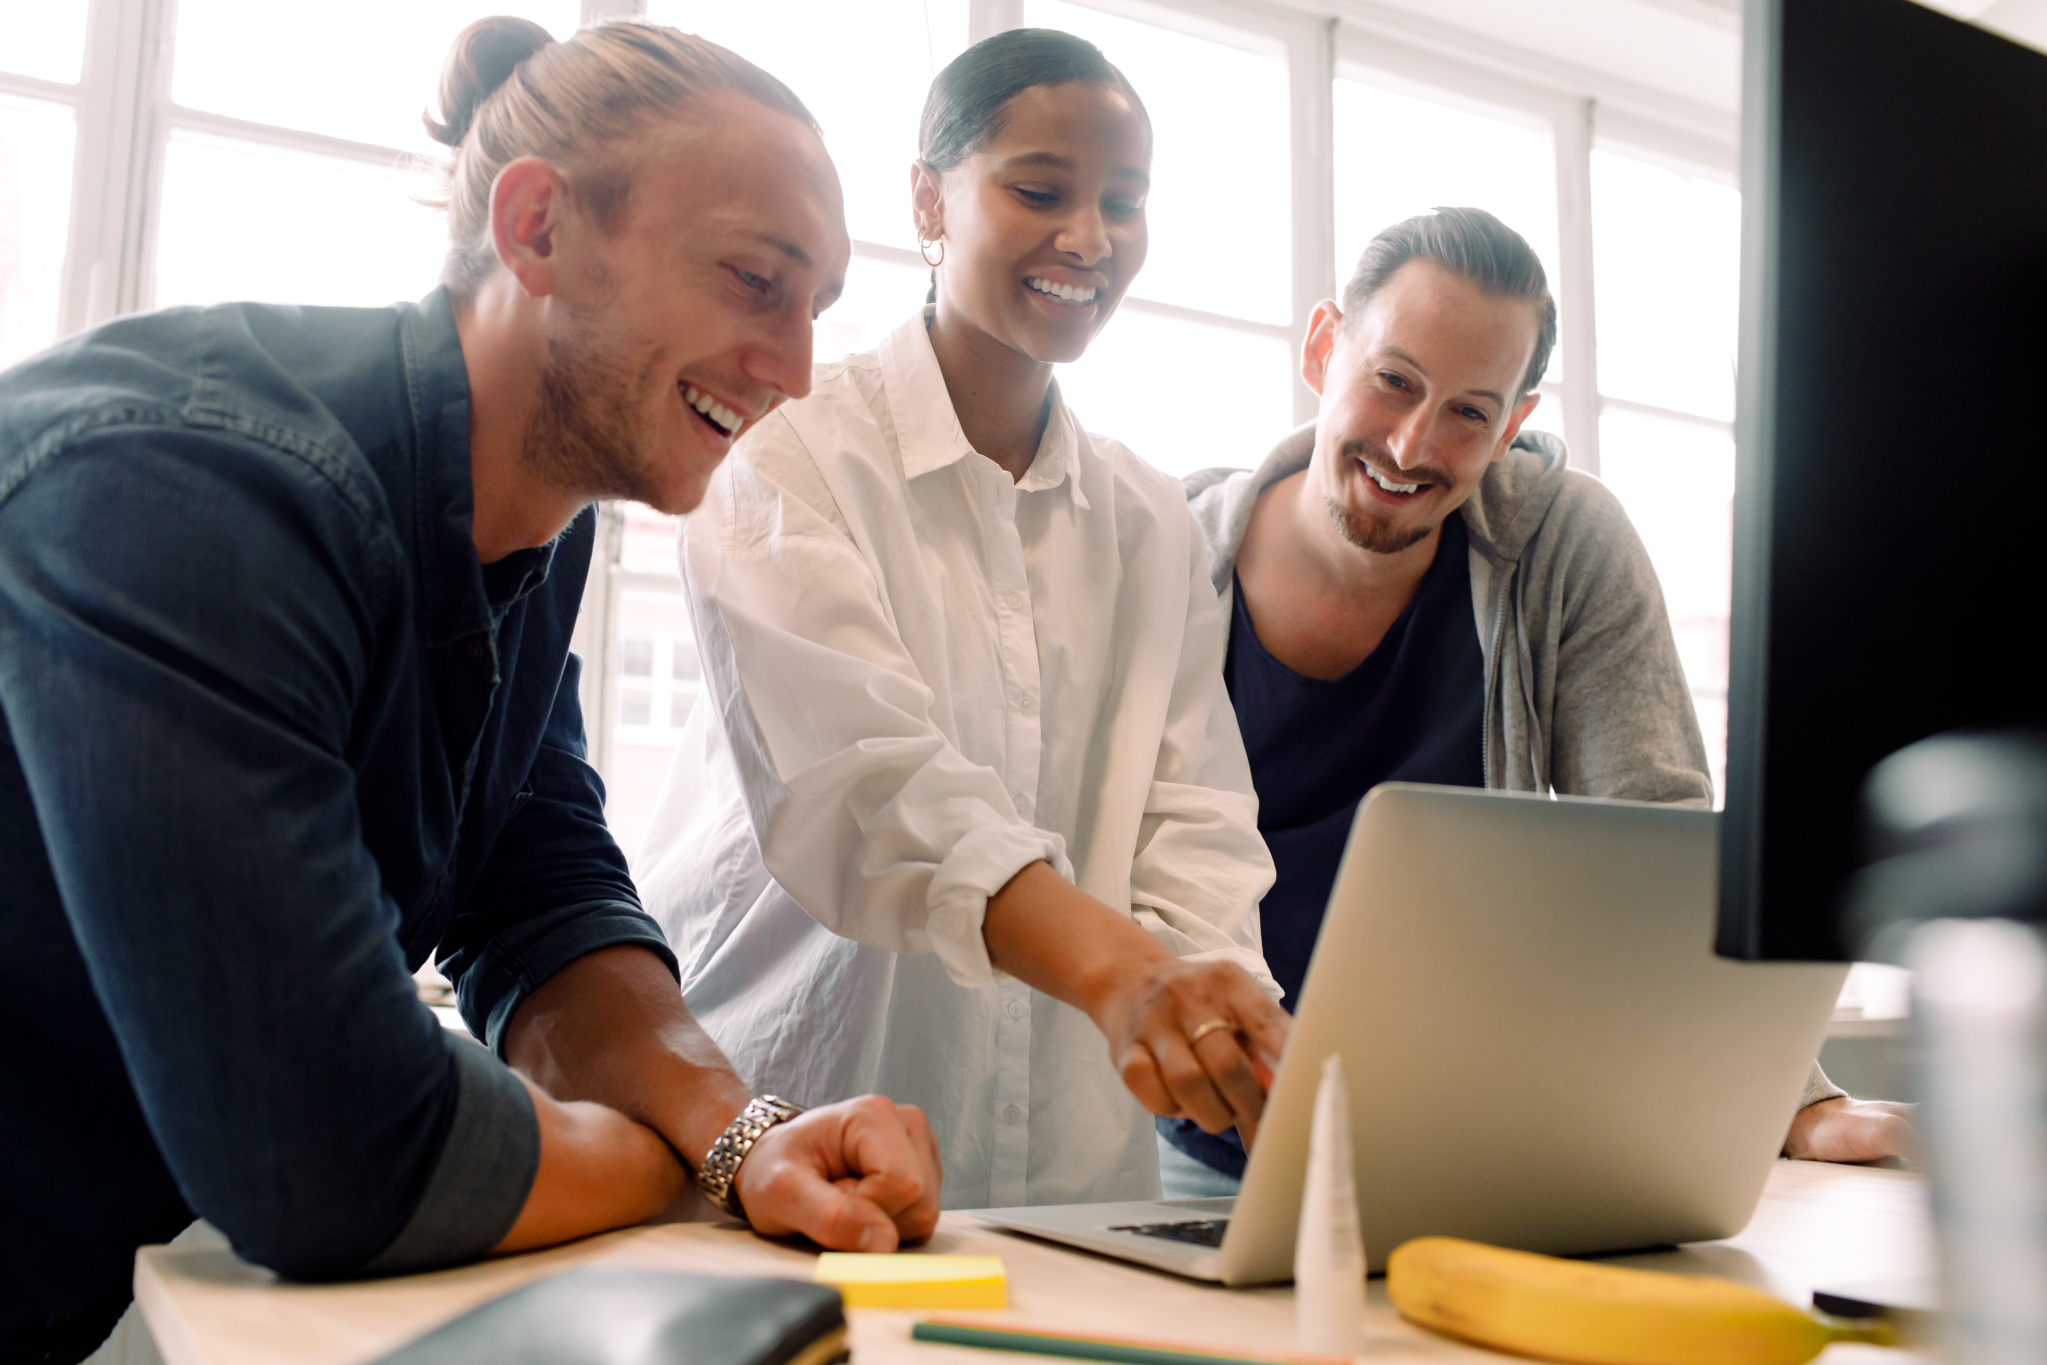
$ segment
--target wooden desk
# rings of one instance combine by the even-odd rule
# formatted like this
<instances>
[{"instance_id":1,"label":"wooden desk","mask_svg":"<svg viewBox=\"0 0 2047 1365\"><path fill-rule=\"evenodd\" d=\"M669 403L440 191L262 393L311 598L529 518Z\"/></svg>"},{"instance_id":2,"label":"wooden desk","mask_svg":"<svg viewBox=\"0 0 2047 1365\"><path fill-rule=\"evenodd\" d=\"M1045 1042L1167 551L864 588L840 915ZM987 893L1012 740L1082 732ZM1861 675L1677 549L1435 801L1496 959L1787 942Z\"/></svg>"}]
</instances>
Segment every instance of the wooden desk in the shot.
<instances>
[{"instance_id":1,"label":"wooden desk","mask_svg":"<svg viewBox=\"0 0 2047 1365\"><path fill-rule=\"evenodd\" d=\"M168 1365L252 1365L280 1361L306 1365L360 1365L485 1301L536 1278L580 1264L607 1263L703 1272L810 1277L813 1253L760 1240L733 1224L681 1223L628 1229L563 1247L438 1273L380 1281L317 1286L282 1283L216 1245L149 1247L137 1253L136 1298ZM1755 1285L1803 1306L1815 1286L1929 1273L1933 1265L1923 1189L1917 1175L1885 1170L1779 1161L1751 1226L1736 1238L1626 1259L1631 1264L1720 1275ZM1116 1331L1210 1343L1286 1348L1295 1340L1291 1287L1226 1290L997 1232L964 1213L947 1213L930 1251L999 1254L1007 1265L1011 1317L1083 1330ZM912 1342L907 1335L915 1313L855 1309L849 1313L855 1365L996 1365L1024 1357ZM1397 1317L1377 1279L1370 1287L1368 1354L1372 1360L1425 1361L1491 1356L1411 1327ZM1842 1344L1821 1358L1828 1365L1903 1365L1912 1355Z\"/></svg>"}]
</instances>

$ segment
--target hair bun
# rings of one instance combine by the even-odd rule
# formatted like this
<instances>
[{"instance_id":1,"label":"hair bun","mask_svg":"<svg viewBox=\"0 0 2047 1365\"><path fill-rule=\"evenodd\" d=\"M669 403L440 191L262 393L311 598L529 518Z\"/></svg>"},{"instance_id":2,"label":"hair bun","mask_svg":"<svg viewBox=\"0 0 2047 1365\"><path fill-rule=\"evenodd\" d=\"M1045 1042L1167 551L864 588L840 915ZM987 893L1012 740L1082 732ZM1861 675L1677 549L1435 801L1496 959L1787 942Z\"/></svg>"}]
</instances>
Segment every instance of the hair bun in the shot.
<instances>
[{"instance_id":1,"label":"hair bun","mask_svg":"<svg viewBox=\"0 0 2047 1365\"><path fill-rule=\"evenodd\" d=\"M483 101L509 78L522 62L555 41L546 29L530 20L508 16L491 16L470 24L455 40L440 76L437 101L442 117L437 121L430 112L422 116L427 131L436 141L453 148L460 145Z\"/></svg>"}]
</instances>

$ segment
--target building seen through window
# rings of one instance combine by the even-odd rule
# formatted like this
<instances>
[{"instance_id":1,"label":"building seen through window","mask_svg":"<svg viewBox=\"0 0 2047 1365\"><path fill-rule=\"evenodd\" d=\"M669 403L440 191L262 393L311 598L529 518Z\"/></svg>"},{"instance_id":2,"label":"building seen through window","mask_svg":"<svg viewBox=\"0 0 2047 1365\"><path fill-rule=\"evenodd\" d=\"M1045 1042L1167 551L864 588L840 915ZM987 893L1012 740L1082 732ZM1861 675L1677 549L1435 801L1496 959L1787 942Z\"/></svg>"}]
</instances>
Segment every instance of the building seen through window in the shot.
<instances>
[{"instance_id":1,"label":"building seen through window","mask_svg":"<svg viewBox=\"0 0 2047 1365\"><path fill-rule=\"evenodd\" d=\"M598 662L611 662L596 716L586 716L586 723L605 728L594 748L600 756L607 789L607 816L622 847L634 853L659 796L677 740L700 695L702 675L688 613L677 582L677 521L637 505L623 504L612 510L619 547L608 594L597 595L610 620L599 624L607 643Z\"/></svg>"}]
</instances>

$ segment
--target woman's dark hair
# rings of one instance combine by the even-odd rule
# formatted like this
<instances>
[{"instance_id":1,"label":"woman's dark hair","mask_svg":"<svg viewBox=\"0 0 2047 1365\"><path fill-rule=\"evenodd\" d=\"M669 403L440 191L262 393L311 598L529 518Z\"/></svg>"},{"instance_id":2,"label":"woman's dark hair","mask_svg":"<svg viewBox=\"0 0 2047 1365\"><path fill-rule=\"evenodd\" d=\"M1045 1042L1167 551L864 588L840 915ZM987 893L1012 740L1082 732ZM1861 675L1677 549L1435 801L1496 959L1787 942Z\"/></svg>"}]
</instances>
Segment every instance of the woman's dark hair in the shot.
<instances>
[{"instance_id":1,"label":"woman's dark hair","mask_svg":"<svg viewBox=\"0 0 2047 1365\"><path fill-rule=\"evenodd\" d=\"M1007 103L1026 89L1076 81L1113 88L1127 94L1141 115L1145 107L1126 78L1092 43L1063 31L1036 28L1007 29L969 48L940 71L933 81L920 121L920 158L936 172L949 172L1001 133Z\"/></svg>"},{"instance_id":2,"label":"woman's dark hair","mask_svg":"<svg viewBox=\"0 0 2047 1365\"><path fill-rule=\"evenodd\" d=\"M1385 228L1368 243L1341 298L1346 322L1359 316L1370 299L1405 263L1423 259L1476 285L1485 295L1522 300L1535 306L1538 324L1536 343L1523 382L1523 395L1534 391L1546 368L1557 338L1557 309L1539 258L1524 238L1488 211L1470 207L1440 207Z\"/></svg>"}]
</instances>

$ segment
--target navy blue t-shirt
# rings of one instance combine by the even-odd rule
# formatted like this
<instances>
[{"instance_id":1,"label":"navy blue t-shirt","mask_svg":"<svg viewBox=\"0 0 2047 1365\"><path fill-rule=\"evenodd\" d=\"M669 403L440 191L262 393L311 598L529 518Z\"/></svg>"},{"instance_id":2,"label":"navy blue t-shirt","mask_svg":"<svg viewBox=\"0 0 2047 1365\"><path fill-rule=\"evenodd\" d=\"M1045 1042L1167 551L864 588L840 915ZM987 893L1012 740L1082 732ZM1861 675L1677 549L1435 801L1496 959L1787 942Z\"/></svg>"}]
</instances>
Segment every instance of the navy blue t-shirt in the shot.
<instances>
[{"instance_id":1,"label":"navy blue t-shirt","mask_svg":"<svg viewBox=\"0 0 2047 1365\"><path fill-rule=\"evenodd\" d=\"M1339 679L1305 677L1270 655L1255 633L1240 582L1236 587L1225 675L1245 744L1259 801L1259 825L1276 863L1277 881L1260 906L1264 954L1291 1010L1298 998L1357 807L1369 789L1385 781L1404 781L1482 787L1484 665L1472 601L1467 536L1462 514L1452 514L1441 525L1438 551L1414 598L1370 655ZM1241 1178L1245 1157L1234 1130L1212 1138L1190 1120L1160 1121L1167 1140L1216 1169Z\"/></svg>"}]
</instances>

